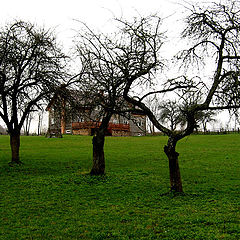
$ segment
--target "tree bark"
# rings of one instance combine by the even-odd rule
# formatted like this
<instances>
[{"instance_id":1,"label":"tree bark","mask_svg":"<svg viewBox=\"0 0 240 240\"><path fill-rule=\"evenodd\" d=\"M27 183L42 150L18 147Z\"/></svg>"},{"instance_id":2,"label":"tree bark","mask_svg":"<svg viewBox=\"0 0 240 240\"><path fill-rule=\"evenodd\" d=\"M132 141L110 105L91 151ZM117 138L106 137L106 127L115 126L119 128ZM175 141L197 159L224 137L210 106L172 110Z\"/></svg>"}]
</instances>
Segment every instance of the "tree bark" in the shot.
<instances>
[{"instance_id":1,"label":"tree bark","mask_svg":"<svg viewBox=\"0 0 240 240\"><path fill-rule=\"evenodd\" d=\"M92 175L104 175L105 173L105 165L104 148L105 136L108 126L110 120L112 115L112 112L107 112L106 116L103 119L99 128L97 130L96 128L96 133L92 140L93 148L93 164L92 169L90 173Z\"/></svg>"},{"instance_id":2,"label":"tree bark","mask_svg":"<svg viewBox=\"0 0 240 240\"><path fill-rule=\"evenodd\" d=\"M10 133L10 143L12 155L12 159L10 163L8 164L10 165L19 164L23 163L20 160L19 156L20 142L20 133L19 131L15 131L12 133Z\"/></svg>"},{"instance_id":3,"label":"tree bark","mask_svg":"<svg viewBox=\"0 0 240 240\"><path fill-rule=\"evenodd\" d=\"M105 173L105 165L104 150L105 134L98 130L97 129L97 133L93 138L92 142L93 146L93 165L90 174L93 175L104 175Z\"/></svg>"},{"instance_id":4,"label":"tree bark","mask_svg":"<svg viewBox=\"0 0 240 240\"><path fill-rule=\"evenodd\" d=\"M170 137L167 144L164 148L164 151L168 158L169 162L170 183L171 191L176 192L183 192L181 177L180 172L179 164L178 159L179 154L180 153L176 152L176 145L177 141L174 138Z\"/></svg>"}]
</instances>

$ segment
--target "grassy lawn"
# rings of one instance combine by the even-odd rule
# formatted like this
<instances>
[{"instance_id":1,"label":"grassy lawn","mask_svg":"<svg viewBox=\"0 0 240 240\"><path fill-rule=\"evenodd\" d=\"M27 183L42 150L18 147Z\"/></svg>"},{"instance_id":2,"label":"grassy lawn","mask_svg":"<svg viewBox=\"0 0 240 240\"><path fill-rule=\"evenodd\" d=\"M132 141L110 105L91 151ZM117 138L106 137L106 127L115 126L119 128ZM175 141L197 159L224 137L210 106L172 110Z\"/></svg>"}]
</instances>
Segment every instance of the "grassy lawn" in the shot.
<instances>
[{"instance_id":1,"label":"grassy lawn","mask_svg":"<svg viewBox=\"0 0 240 240\"><path fill-rule=\"evenodd\" d=\"M166 194L169 189L168 163L163 151L163 147L166 142L167 137L107 137L105 146L106 166L106 177L92 177L87 174L91 167L92 151L91 137L75 136L66 136L62 139L50 139L42 137L21 137L21 160L25 163L21 166L12 168L7 165L10 159L9 136L0 136L0 239L12 240L23 239L118 239L203 239L240 239L240 134L219 136L192 136L185 139L180 142L177 149L180 154L180 165L185 195L177 196Z\"/></svg>"}]
</instances>

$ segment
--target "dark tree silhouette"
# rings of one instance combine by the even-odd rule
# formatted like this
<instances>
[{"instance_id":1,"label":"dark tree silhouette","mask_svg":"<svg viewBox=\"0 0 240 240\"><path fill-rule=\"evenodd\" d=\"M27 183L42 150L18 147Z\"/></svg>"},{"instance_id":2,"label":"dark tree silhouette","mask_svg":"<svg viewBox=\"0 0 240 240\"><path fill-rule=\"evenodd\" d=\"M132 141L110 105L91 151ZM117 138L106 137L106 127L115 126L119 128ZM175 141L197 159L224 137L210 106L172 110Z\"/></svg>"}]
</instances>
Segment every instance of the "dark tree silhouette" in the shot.
<instances>
[{"instance_id":1,"label":"dark tree silhouette","mask_svg":"<svg viewBox=\"0 0 240 240\"><path fill-rule=\"evenodd\" d=\"M164 149L169 161L170 180L171 190L177 192L183 192L178 159L179 154L176 150L177 142L192 133L196 127L197 123L197 117L200 112L212 110L234 109L239 108L240 90L239 77L240 73L239 69L240 51L240 22L239 1L227 1L225 5L217 3L213 3L208 5L201 3L199 7L195 5L188 7L189 14L185 20L186 26L182 34L182 38L187 40L191 47L177 55L177 59L186 70L192 71L197 64L201 73L204 69L202 63L206 65L211 65L213 69L212 76L202 80L198 77L188 78L186 76L173 79L168 81L168 88L154 92L150 92L141 97L135 98L129 93L135 83L135 79L128 78L127 84L124 92L124 96L126 100L142 109L142 110L149 118L153 123L157 129L165 133L168 137L168 141ZM164 93L175 88L178 89L177 94L179 97L179 102L184 104L181 111L186 121L186 126L180 131L174 131L163 126L147 105L143 103L144 98L154 93ZM182 85L182 89L178 88ZM188 100L184 102L183 99Z\"/></svg>"},{"instance_id":2,"label":"dark tree silhouette","mask_svg":"<svg viewBox=\"0 0 240 240\"><path fill-rule=\"evenodd\" d=\"M65 58L56 42L55 36L50 30L46 30L28 22L17 21L4 27L0 33L0 116L6 124L10 138L10 142L12 153L12 160L10 164L17 164L21 163L19 158L20 136L20 131L23 126L24 122L31 112L51 94L59 83L60 80L63 73L63 61Z\"/></svg>"},{"instance_id":3,"label":"dark tree silhouette","mask_svg":"<svg viewBox=\"0 0 240 240\"><path fill-rule=\"evenodd\" d=\"M159 33L160 19L154 16L144 18L142 17L134 19L132 23L125 20L116 20L119 26L118 31L110 35L98 34L85 25L86 31L82 31L77 41L77 53L81 60L81 69L84 69L81 75L80 86L82 92L86 88L87 96L86 102L100 106L101 109L99 118L101 123L93 138L93 166L91 172L94 175L100 175L105 173L104 144L106 131L110 120L113 114L124 114L128 112L136 111L124 103L123 94L124 87L127 79L137 80L143 76L149 74L162 64L157 59L157 54L162 44L162 35ZM89 98L89 91L91 96Z\"/></svg>"}]
</instances>

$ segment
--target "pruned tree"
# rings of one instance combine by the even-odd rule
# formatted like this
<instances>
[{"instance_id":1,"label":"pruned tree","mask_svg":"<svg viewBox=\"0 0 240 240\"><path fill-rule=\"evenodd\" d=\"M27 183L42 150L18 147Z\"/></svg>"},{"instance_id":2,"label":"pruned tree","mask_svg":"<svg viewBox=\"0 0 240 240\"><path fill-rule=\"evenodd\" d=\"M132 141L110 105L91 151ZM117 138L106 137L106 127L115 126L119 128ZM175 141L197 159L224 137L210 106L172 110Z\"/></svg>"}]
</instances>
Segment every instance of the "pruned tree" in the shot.
<instances>
[{"instance_id":1,"label":"pruned tree","mask_svg":"<svg viewBox=\"0 0 240 240\"><path fill-rule=\"evenodd\" d=\"M167 81L166 88L154 93L164 93L170 90L176 89L179 103L184 103L183 99L190 99L190 101L186 101L181 110L186 120L186 126L180 131L172 131L159 122L150 109L143 103L143 99L153 93L151 92L140 97L136 100L129 92L135 83L134 79L128 78L124 94L126 100L142 109L143 112L148 115L149 119L152 121L156 128L165 133L168 137L168 141L164 149L169 161L170 181L171 190L177 192L183 192L183 191L178 159L179 153L175 151L177 142L192 133L197 124L197 116L200 112L212 110L234 109L239 108L240 92L239 76L240 74L239 68L240 52L240 22L239 1L234 1L230 0L223 4L214 2L207 5L199 2L200 6L193 5L188 8L189 13L186 19L186 26L182 34L182 38L192 45L186 50L177 55L177 59L181 64L185 66L185 76ZM212 76L203 78L199 78L204 69L202 65L204 63L212 66ZM199 76L194 78L186 76L188 72L193 72L196 66L199 68Z\"/></svg>"},{"instance_id":2,"label":"pruned tree","mask_svg":"<svg viewBox=\"0 0 240 240\"><path fill-rule=\"evenodd\" d=\"M78 55L81 60L81 69L84 69L84 74L81 75L80 86L82 91L86 90L87 92L85 101L90 105L92 104L101 107L97 119L101 123L93 138L93 166L91 172L94 175L100 175L105 173L104 145L105 135L109 122L113 114L117 113L123 115L136 110L134 107L130 107L123 98L123 92L126 81L129 78L136 81L143 76L149 74L161 65L156 56L162 44L163 37L159 31L159 27L161 22L159 18L154 16L136 18L131 22L120 19L116 20L119 25L118 31L110 35L98 34L84 24L85 30L81 32L76 42Z\"/></svg>"},{"instance_id":3,"label":"pruned tree","mask_svg":"<svg viewBox=\"0 0 240 240\"><path fill-rule=\"evenodd\" d=\"M60 81L63 75L63 61L66 57L62 52L56 41L56 39L52 31L38 27L31 23L22 21L16 21L2 28L0 34L0 116L6 124L10 138L10 142L12 153L12 159L11 164L17 164L21 163L19 158L20 136L20 131L27 117L31 111L36 110L36 106L44 102L44 99L50 96Z\"/></svg>"}]
</instances>

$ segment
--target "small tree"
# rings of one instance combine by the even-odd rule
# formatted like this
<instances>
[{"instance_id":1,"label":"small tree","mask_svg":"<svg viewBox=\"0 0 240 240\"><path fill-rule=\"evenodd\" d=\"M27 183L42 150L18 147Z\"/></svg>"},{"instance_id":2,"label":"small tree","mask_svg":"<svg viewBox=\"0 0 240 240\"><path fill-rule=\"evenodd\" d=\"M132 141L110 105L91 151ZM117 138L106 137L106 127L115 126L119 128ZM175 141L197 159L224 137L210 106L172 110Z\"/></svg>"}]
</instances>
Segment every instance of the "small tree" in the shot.
<instances>
[{"instance_id":1,"label":"small tree","mask_svg":"<svg viewBox=\"0 0 240 240\"><path fill-rule=\"evenodd\" d=\"M24 122L31 111L52 93L59 82L63 73L63 60L65 57L62 53L60 48L57 44L54 34L48 30L42 29L30 23L21 21L16 21L2 29L0 33L0 116L6 124L10 138L10 142L12 153L12 159L11 164L17 164L21 163L19 158L20 136L20 131L23 126Z\"/></svg>"},{"instance_id":2,"label":"small tree","mask_svg":"<svg viewBox=\"0 0 240 240\"><path fill-rule=\"evenodd\" d=\"M182 126L186 123L186 120L181 110L181 108L178 104L176 100L170 101L172 100L167 100L160 104L159 107L160 112L159 115L159 121L170 126L170 130L173 131L175 131L179 125L183 125Z\"/></svg>"},{"instance_id":3,"label":"small tree","mask_svg":"<svg viewBox=\"0 0 240 240\"><path fill-rule=\"evenodd\" d=\"M183 128L187 123L186 117L184 113L184 108L185 110L186 106L194 105L194 102L198 103L197 102L196 100L193 102L189 103L190 98L189 94L184 94L185 96L185 100L183 101L170 100L164 101L161 104L160 102L158 107L159 109L158 118L158 120L162 123L167 125L170 130L173 131L183 129ZM205 133L207 130L207 124L212 122L216 122L216 119L214 118L217 113L216 111L212 111L208 110L210 111L198 111L195 116L196 123L195 128L197 132L200 125ZM200 98L197 100L200 101Z\"/></svg>"},{"instance_id":4,"label":"small tree","mask_svg":"<svg viewBox=\"0 0 240 240\"><path fill-rule=\"evenodd\" d=\"M164 150L169 160L170 182L171 190L177 192L183 192L178 159L179 154L176 150L176 145L179 140L191 134L197 126L197 116L200 112L212 110L235 109L239 107L240 91L239 77L240 73L239 69L240 51L240 22L239 1L227 1L225 5L216 3L213 3L207 6L199 7L195 5L188 8L190 12L186 20L186 27L183 32L182 37L187 39L188 43L193 45L178 55L177 60L187 67L187 70L194 70L195 62L202 72L201 64L204 63L214 67L212 77L208 77L205 82L198 77L188 80L187 77L181 78L177 78L168 82L168 88L163 90L158 91L158 93L164 93L170 90L183 88L177 94L179 97L179 103L183 103L182 99L189 99L192 101L187 101L183 106L181 111L186 120L186 127L180 131L172 131L161 124L151 110L141 101L153 92L150 92L136 100L128 93L135 81L129 78L124 92L124 96L126 100L142 109L142 110L159 130L165 133L169 138Z\"/></svg>"},{"instance_id":5,"label":"small tree","mask_svg":"<svg viewBox=\"0 0 240 240\"><path fill-rule=\"evenodd\" d=\"M116 20L120 24L119 31L111 35L97 34L85 25L86 31L82 31L77 42L77 51L82 63L80 68L84 69L80 83L81 90L86 89L87 92L85 101L89 104L94 104L101 107L101 115L98 119L101 123L93 138L93 166L90 174L96 175L105 174L104 143L105 135L109 122L114 113L123 114L136 109L129 109L129 105L124 104L123 93L124 87L126 83L126 77L135 80L137 80L143 76L150 73L160 65L156 56L162 44L162 35L159 33L160 19L156 17L151 17L135 19L132 23L124 20Z\"/></svg>"},{"instance_id":6,"label":"small tree","mask_svg":"<svg viewBox=\"0 0 240 240\"><path fill-rule=\"evenodd\" d=\"M204 132L207 132L207 124L209 123L213 123L217 121L215 117L216 114L218 114L214 111L201 111L199 112L198 112L196 117L197 123L201 125Z\"/></svg>"}]
</instances>

